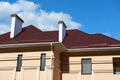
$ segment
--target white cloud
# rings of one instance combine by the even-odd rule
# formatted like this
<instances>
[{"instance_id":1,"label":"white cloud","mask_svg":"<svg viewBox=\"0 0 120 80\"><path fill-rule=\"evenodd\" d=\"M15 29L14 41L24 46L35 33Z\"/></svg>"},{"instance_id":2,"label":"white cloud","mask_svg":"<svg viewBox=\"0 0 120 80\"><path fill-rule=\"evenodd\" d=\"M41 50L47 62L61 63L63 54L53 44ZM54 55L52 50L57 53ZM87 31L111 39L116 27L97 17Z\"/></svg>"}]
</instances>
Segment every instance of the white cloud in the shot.
<instances>
[{"instance_id":1,"label":"white cloud","mask_svg":"<svg viewBox=\"0 0 120 80\"><path fill-rule=\"evenodd\" d=\"M24 22L24 26L31 25L31 24L36 26L37 27L42 30L54 30L58 29L58 24L56 23L60 20L63 20L66 24L69 27L67 28L72 28L79 29L81 26L81 24L76 22L72 21L72 17L68 14L61 12L53 12L55 11L48 12L44 10L43 11L40 7L40 4L36 4L33 2L32 2L25 0L20 0L16 2L11 4L12 3L6 2L2 2L1 0L0 5L1 6L3 7L0 7L0 33L4 33L5 32L10 31L11 19L10 15L14 13L16 13L23 19L25 23Z\"/></svg>"}]
</instances>

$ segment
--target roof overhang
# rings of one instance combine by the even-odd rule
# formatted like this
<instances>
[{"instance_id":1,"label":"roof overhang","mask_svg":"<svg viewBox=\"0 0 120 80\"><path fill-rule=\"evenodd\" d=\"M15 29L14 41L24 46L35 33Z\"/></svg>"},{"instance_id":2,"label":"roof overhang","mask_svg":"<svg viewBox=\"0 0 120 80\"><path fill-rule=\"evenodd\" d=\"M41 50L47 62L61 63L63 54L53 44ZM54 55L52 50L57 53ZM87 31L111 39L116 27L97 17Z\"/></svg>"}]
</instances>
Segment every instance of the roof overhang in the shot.
<instances>
[{"instance_id":1,"label":"roof overhang","mask_svg":"<svg viewBox=\"0 0 120 80\"><path fill-rule=\"evenodd\" d=\"M83 48L71 49L67 49L67 52L84 52L97 51L111 51L120 50L120 47L98 47L100 48L96 47L98 48Z\"/></svg>"},{"instance_id":2,"label":"roof overhang","mask_svg":"<svg viewBox=\"0 0 120 80\"><path fill-rule=\"evenodd\" d=\"M18 52L31 51L51 51L53 48L58 50L62 52L65 52L66 50L64 46L61 42L43 42L41 43L26 43L12 44L6 44L0 45L0 53L13 52Z\"/></svg>"},{"instance_id":3,"label":"roof overhang","mask_svg":"<svg viewBox=\"0 0 120 80\"><path fill-rule=\"evenodd\" d=\"M24 47L37 46L50 46L51 44L51 42L46 42L44 43L25 43L13 44L4 44L0 45L0 48L11 48L20 47Z\"/></svg>"},{"instance_id":4,"label":"roof overhang","mask_svg":"<svg viewBox=\"0 0 120 80\"><path fill-rule=\"evenodd\" d=\"M113 47L104 47L90 48L82 48L68 49L60 42L43 42L41 43L26 43L12 44L6 44L0 45L0 49L5 49L10 48L8 49L15 48L23 48L21 47L25 48L28 47L26 48L33 47L49 47L50 50L51 48L52 47L57 48L58 49L62 51L60 52L69 52L67 53L72 52L87 52L100 51L120 51L120 46L116 47L115 46Z\"/></svg>"}]
</instances>

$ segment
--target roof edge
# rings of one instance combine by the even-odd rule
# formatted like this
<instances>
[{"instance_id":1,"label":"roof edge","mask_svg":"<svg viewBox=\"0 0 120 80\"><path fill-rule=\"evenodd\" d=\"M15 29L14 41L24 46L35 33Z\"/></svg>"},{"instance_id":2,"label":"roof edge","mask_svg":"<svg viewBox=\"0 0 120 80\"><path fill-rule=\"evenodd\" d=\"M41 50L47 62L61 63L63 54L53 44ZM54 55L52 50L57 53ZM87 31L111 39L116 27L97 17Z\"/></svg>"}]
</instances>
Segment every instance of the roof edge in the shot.
<instances>
[{"instance_id":1,"label":"roof edge","mask_svg":"<svg viewBox=\"0 0 120 80\"><path fill-rule=\"evenodd\" d=\"M67 49L68 52L82 52L95 51L107 51L116 50L120 50L120 46L118 47L105 47L93 48L84 48L72 49Z\"/></svg>"},{"instance_id":2,"label":"roof edge","mask_svg":"<svg viewBox=\"0 0 120 80\"><path fill-rule=\"evenodd\" d=\"M4 44L0 45L0 48L7 48L20 47L24 47L36 45L37 46L50 45L52 44L50 43L61 43L59 42L46 42L42 43L25 43L13 44Z\"/></svg>"}]
</instances>

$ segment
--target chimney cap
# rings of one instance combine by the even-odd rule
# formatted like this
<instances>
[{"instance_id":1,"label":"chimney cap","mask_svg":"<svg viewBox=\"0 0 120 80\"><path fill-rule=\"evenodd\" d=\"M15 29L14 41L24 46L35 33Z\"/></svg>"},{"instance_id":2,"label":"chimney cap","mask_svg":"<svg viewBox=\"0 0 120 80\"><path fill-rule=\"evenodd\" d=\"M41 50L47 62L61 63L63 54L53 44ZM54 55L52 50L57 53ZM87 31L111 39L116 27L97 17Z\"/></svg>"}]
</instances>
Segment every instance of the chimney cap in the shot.
<instances>
[{"instance_id":1,"label":"chimney cap","mask_svg":"<svg viewBox=\"0 0 120 80\"><path fill-rule=\"evenodd\" d=\"M66 23L65 25L64 21L58 21L58 24L62 24L66 27L64 28L67 28Z\"/></svg>"},{"instance_id":2,"label":"chimney cap","mask_svg":"<svg viewBox=\"0 0 120 80\"><path fill-rule=\"evenodd\" d=\"M24 21L16 14L11 14L11 17L16 17L19 18L24 24Z\"/></svg>"}]
</instances>

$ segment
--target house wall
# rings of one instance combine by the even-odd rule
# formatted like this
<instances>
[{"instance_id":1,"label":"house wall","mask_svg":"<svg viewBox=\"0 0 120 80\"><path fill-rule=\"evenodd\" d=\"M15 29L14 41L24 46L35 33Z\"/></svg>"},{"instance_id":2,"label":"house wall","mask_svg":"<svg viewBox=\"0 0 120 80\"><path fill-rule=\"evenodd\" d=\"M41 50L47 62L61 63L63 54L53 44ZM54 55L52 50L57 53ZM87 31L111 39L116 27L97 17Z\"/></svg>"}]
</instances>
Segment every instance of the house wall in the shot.
<instances>
[{"instance_id":1,"label":"house wall","mask_svg":"<svg viewBox=\"0 0 120 80\"><path fill-rule=\"evenodd\" d=\"M120 51L99 52L68 52L62 53L58 46L52 50L48 50L48 49L45 51L44 52L42 48L41 52L38 48L38 50L34 49L29 52L29 50L25 51L21 51L19 52L18 50L14 52L14 50L9 50L12 52L8 52L6 50L3 54L1 50L0 57L0 80L29 80L27 79L36 80L102 80L106 79L113 80L118 80L120 79L120 75L117 75L113 74L113 65L112 58L115 57L120 57ZM83 59L84 58L91 58L92 60L92 74L86 75L82 75L81 72L81 59ZM40 71L40 59L41 53L46 53L46 66L44 71ZM16 71L17 61L17 57L19 54L23 54L22 65L22 70L20 71Z\"/></svg>"},{"instance_id":2,"label":"house wall","mask_svg":"<svg viewBox=\"0 0 120 80\"><path fill-rule=\"evenodd\" d=\"M55 48L54 51L54 63L53 76L53 80L61 80L62 79L61 76L62 76L60 67L61 67L60 63L61 65L61 59L60 54L61 56L61 52L59 48Z\"/></svg>"},{"instance_id":3,"label":"house wall","mask_svg":"<svg viewBox=\"0 0 120 80\"><path fill-rule=\"evenodd\" d=\"M53 52L49 51L32 51L30 52L18 52L4 53L0 53L0 80L30 80L28 79L33 80L50 80L51 76L50 77L51 73L50 66L51 60L51 56L52 54L51 53ZM46 53L46 67L44 71L40 71L40 59L41 53ZM18 54L23 54L22 64L22 68L21 71L16 71L17 62L17 58Z\"/></svg>"},{"instance_id":4,"label":"house wall","mask_svg":"<svg viewBox=\"0 0 120 80\"><path fill-rule=\"evenodd\" d=\"M112 60L113 62L112 58L115 57L120 57L120 55L116 54L115 55L110 55L108 54L109 52L106 53L106 55L101 54L97 55L93 55L90 53L89 52L85 53L87 55L83 55L84 53L85 52L81 53L82 52L78 53L62 53L61 58L61 62L62 60L61 64L62 76L62 80L118 80L120 79L120 75L117 75L113 73L113 64ZM83 59L84 58L91 58L92 62L92 74L87 74L85 75L81 74L81 59ZM98 53L100 52L96 52L96 54ZM116 52L119 53L120 53L120 52ZM114 54L114 52L112 53Z\"/></svg>"}]
</instances>

